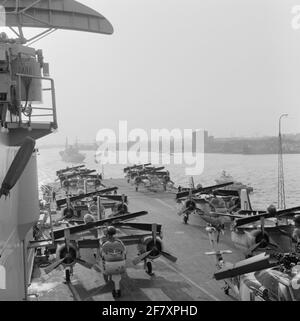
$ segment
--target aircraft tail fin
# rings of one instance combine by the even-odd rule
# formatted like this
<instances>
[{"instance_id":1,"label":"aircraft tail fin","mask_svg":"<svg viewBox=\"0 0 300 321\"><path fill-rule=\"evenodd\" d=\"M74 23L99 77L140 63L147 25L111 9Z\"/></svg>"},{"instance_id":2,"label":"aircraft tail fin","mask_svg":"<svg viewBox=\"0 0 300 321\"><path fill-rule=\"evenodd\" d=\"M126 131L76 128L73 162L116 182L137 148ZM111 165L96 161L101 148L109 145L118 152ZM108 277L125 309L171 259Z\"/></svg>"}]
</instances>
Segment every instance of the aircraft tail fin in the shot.
<instances>
[{"instance_id":1,"label":"aircraft tail fin","mask_svg":"<svg viewBox=\"0 0 300 321\"><path fill-rule=\"evenodd\" d=\"M242 210L252 210L251 202L250 201L249 194L247 190L248 189L241 189L240 193L241 209Z\"/></svg>"},{"instance_id":2,"label":"aircraft tail fin","mask_svg":"<svg viewBox=\"0 0 300 321\"><path fill-rule=\"evenodd\" d=\"M190 187L190 189L195 189L195 186L193 177L191 175L190 179L190 183L189 181Z\"/></svg>"},{"instance_id":3,"label":"aircraft tail fin","mask_svg":"<svg viewBox=\"0 0 300 321\"><path fill-rule=\"evenodd\" d=\"M222 268L224 264L223 254L230 254L233 252L229 250L219 250L218 247L219 240L218 239L218 232L216 228L212 226L207 226L206 229L207 234L208 232L209 241L212 248L212 251L208 252L205 252L206 255L214 255L216 259L216 262L218 269Z\"/></svg>"}]
</instances>

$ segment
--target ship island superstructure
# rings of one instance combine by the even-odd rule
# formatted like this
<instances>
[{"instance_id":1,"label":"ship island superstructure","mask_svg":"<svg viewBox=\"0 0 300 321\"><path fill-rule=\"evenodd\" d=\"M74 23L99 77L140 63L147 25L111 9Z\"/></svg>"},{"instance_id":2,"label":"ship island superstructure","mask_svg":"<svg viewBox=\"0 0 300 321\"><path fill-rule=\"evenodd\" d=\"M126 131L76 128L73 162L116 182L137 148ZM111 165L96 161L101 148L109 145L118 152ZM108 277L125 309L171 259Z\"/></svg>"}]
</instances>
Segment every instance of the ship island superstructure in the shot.
<instances>
[{"instance_id":1,"label":"ship island superstructure","mask_svg":"<svg viewBox=\"0 0 300 321\"><path fill-rule=\"evenodd\" d=\"M105 34L113 34L113 28L109 21L99 13L73 0L43 0L37 1L23 0L18 1L10 0L4 2L6 26L0 32L0 183L7 194L0 197L0 301L7 300L27 300L27 294L28 280L30 280L34 256L34 249L29 247L29 242L32 238L32 228L39 218L40 213L39 205L37 165L35 149L22 172L12 173L11 168L13 161L18 162L16 156L26 137L31 137L34 141L51 133L58 128L56 108L54 80L49 77L49 65L45 63L42 50L37 50L29 45L30 43L39 39L58 29L74 30ZM26 27L43 29L37 35L29 39L25 38L23 30ZM43 94L50 94L50 106L43 106ZM4 30L9 29L15 34L16 38L10 38Z\"/></svg>"}]
</instances>

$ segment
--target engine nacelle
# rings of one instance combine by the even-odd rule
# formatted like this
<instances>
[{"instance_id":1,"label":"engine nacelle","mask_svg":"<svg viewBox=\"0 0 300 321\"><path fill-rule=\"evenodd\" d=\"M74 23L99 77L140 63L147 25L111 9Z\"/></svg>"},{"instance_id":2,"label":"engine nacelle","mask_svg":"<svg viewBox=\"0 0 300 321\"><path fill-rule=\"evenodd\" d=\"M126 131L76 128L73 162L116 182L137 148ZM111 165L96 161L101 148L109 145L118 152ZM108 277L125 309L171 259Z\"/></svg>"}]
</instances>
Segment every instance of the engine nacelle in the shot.
<instances>
[{"instance_id":1,"label":"engine nacelle","mask_svg":"<svg viewBox=\"0 0 300 321\"><path fill-rule=\"evenodd\" d=\"M142 182L142 178L140 176L136 176L134 179L134 183L137 184L143 183Z\"/></svg>"},{"instance_id":2,"label":"engine nacelle","mask_svg":"<svg viewBox=\"0 0 300 321\"><path fill-rule=\"evenodd\" d=\"M132 179L134 179L139 175L137 173L133 172L134 173L130 173L130 179L134 180Z\"/></svg>"},{"instance_id":3,"label":"engine nacelle","mask_svg":"<svg viewBox=\"0 0 300 321\"><path fill-rule=\"evenodd\" d=\"M59 261L60 260L64 258L64 261L61 263L65 266L72 266L76 263L75 261L78 256L77 250L76 246L71 243L69 245L69 252L66 245L66 244L59 245L57 248L56 253L56 257Z\"/></svg>"},{"instance_id":4,"label":"engine nacelle","mask_svg":"<svg viewBox=\"0 0 300 321\"><path fill-rule=\"evenodd\" d=\"M66 179L62 182L62 186L66 188L70 187L71 184L70 183L68 179Z\"/></svg>"},{"instance_id":5,"label":"engine nacelle","mask_svg":"<svg viewBox=\"0 0 300 321\"><path fill-rule=\"evenodd\" d=\"M101 180L100 179L96 179L94 182L95 187L96 186L100 186L101 184Z\"/></svg>"},{"instance_id":6,"label":"engine nacelle","mask_svg":"<svg viewBox=\"0 0 300 321\"><path fill-rule=\"evenodd\" d=\"M166 175L163 176L163 181L166 183L170 182L170 176Z\"/></svg>"},{"instance_id":7,"label":"engine nacelle","mask_svg":"<svg viewBox=\"0 0 300 321\"><path fill-rule=\"evenodd\" d=\"M142 241L138 246L138 250L141 254L146 252L151 251L150 255L147 257L152 260L156 259L161 256L161 251L163 251L163 245L162 240L160 237L156 237L156 244L154 244L154 240L152 236L149 235L149 236L144 237Z\"/></svg>"},{"instance_id":8,"label":"engine nacelle","mask_svg":"<svg viewBox=\"0 0 300 321\"><path fill-rule=\"evenodd\" d=\"M70 207L65 208L63 210L63 214L62 216L67 219L71 219L74 215L74 209Z\"/></svg>"},{"instance_id":9,"label":"engine nacelle","mask_svg":"<svg viewBox=\"0 0 300 321\"><path fill-rule=\"evenodd\" d=\"M96 203L91 203L88 205L88 209L89 213L91 213L93 215L97 215L98 211L98 208Z\"/></svg>"},{"instance_id":10,"label":"engine nacelle","mask_svg":"<svg viewBox=\"0 0 300 321\"><path fill-rule=\"evenodd\" d=\"M187 200L185 203L185 208L189 210L190 211L194 211L196 208L196 203L192 200Z\"/></svg>"},{"instance_id":11,"label":"engine nacelle","mask_svg":"<svg viewBox=\"0 0 300 321\"><path fill-rule=\"evenodd\" d=\"M117 208L117 212L123 214L128 213L128 206L124 203L120 203L122 204L118 204L116 210Z\"/></svg>"},{"instance_id":12,"label":"engine nacelle","mask_svg":"<svg viewBox=\"0 0 300 321\"><path fill-rule=\"evenodd\" d=\"M254 242L251 246L255 244L257 244L261 243L259 247L260 248L266 248L269 243L270 239L267 233L264 233L260 230L256 230L251 233Z\"/></svg>"}]
</instances>

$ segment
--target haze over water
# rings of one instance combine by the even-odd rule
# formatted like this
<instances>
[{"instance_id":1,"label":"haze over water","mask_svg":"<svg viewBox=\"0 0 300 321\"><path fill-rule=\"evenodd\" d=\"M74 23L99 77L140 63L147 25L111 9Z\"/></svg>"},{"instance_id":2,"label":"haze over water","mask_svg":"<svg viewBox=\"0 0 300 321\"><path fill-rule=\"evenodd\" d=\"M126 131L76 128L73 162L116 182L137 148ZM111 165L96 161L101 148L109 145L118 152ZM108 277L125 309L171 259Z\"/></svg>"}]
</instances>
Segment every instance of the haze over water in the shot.
<instances>
[{"instance_id":1,"label":"haze over water","mask_svg":"<svg viewBox=\"0 0 300 321\"><path fill-rule=\"evenodd\" d=\"M251 195L251 201L254 209L266 209L268 205L273 204L277 206L277 155L248 155L226 154L205 154L204 172L199 176L194 177L195 184L201 183L203 186L216 185L215 179L219 178L223 170L232 175L235 180L254 187L254 191ZM300 154L284 154L284 161L285 186L286 204L287 208L300 205ZM63 162L58 153L60 149L40 149L40 154L38 158L39 184L45 184L53 181L56 177L56 171L73 164ZM189 177L185 175L185 165L173 165L175 164L164 165L170 172L171 178L176 185L188 186L189 182ZM124 178L123 169L127 165L104 165L104 178ZM101 164L95 164L95 151L83 151L86 155L85 164L88 169L96 169L100 173L102 169Z\"/></svg>"}]
</instances>

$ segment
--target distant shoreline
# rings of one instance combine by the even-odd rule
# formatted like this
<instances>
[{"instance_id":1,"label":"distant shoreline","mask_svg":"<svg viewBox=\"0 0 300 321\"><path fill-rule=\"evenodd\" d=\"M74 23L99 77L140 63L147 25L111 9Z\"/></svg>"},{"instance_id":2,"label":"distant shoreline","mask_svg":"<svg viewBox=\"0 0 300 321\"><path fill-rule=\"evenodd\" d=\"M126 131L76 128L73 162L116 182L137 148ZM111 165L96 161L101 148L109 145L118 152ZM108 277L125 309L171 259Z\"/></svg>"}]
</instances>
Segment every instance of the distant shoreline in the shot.
<instances>
[{"instance_id":1,"label":"distant shoreline","mask_svg":"<svg viewBox=\"0 0 300 321\"><path fill-rule=\"evenodd\" d=\"M216 151L218 152L209 151L205 153L208 154L226 154L239 155L243 155L247 156L248 155L278 155L278 153L272 152L265 152L249 153L231 152L224 152ZM295 151L297 152L283 152L283 155L296 154L300 154L300 151Z\"/></svg>"},{"instance_id":2,"label":"distant shoreline","mask_svg":"<svg viewBox=\"0 0 300 321\"><path fill-rule=\"evenodd\" d=\"M243 156L252 155L278 155L277 153L273 152L253 152L246 153L236 152L232 152L212 151L208 151L204 153L207 154L215 154L234 155L245 155ZM55 146L49 145L50 146L45 145L44 146L40 146L37 148L42 149L64 149L64 145L53 145ZM286 151L288 152L283 152L283 155L298 154L300 154L300 151ZM96 151L96 149L91 149L93 148L87 149L79 149L82 151ZM170 153L170 155L173 155L173 153Z\"/></svg>"}]
</instances>

